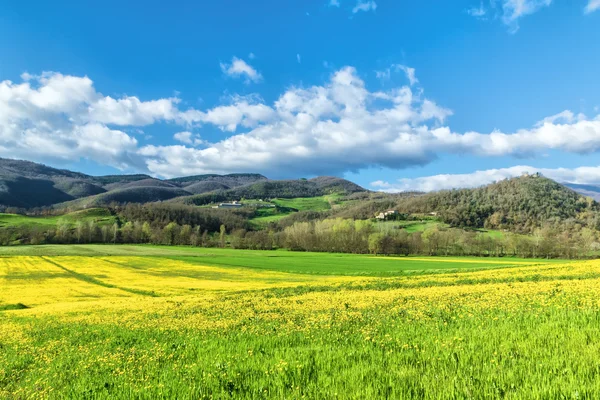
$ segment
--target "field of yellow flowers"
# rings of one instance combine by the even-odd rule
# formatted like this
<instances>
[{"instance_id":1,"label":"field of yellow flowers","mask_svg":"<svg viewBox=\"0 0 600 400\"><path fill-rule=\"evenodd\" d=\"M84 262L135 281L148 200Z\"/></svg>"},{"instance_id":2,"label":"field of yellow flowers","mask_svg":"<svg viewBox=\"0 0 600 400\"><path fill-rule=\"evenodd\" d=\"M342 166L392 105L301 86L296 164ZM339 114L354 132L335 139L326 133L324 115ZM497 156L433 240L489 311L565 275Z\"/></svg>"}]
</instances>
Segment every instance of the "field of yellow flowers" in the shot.
<instances>
[{"instance_id":1,"label":"field of yellow flowers","mask_svg":"<svg viewBox=\"0 0 600 400\"><path fill-rule=\"evenodd\" d=\"M176 258L132 256L0 256L0 398L15 399L43 398L106 399L218 399L222 398L261 399L336 399L414 398L423 399L502 398L513 399L600 399L600 261L502 265L495 269L439 271L444 267L423 273L392 277L343 276L294 273L250 268L205 265ZM445 263L443 258L427 262Z\"/></svg>"}]
</instances>

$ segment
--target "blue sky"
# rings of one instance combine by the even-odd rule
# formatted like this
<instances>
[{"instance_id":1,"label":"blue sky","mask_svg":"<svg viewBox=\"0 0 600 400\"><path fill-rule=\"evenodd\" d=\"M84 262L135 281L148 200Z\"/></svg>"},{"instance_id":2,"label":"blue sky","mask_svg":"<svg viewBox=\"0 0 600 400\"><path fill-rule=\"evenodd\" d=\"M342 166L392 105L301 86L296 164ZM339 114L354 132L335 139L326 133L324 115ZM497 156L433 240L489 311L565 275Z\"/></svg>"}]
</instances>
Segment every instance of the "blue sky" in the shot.
<instances>
[{"instance_id":1,"label":"blue sky","mask_svg":"<svg viewBox=\"0 0 600 400\"><path fill-rule=\"evenodd\" d=\"M553 0L367 1L363 0L175 2L105 1L92 6L80 1L28 2L0 2L0 156L28 159L92 174L142 172L165 177L202 173L259 172L274 178L294 178L324 174L344 176L370 188L391 191L477 185L536 169L555 179L583 183L600 183L600 78L600 0Z\"/></svg>"}]
</instances>

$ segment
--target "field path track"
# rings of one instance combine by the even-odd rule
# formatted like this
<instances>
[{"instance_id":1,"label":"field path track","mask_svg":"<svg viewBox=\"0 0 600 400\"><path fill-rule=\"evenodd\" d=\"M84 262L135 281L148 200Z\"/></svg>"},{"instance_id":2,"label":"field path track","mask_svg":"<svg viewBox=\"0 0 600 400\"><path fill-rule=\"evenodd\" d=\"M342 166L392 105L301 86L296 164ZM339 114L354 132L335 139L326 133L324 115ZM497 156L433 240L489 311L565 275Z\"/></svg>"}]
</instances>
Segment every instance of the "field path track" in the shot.
<instances>
[{"instance_id":1,"label":"field path track","mask_svg":"<svg viewBox=\"0 0 600 400\"><path fill-rule=\"evenodd\" d=\"M112 284L104 282L96 278L83 274L77 272L67 268L53 260L49 258L44 256L40 256L40 258L49 263L61 269L70 274L75 278L85 282L109 288L112 288L124 291L129 293L146 296L153 297L160 297L157 293L153 292L130 288L122 287Z\"/></svg>"}]
</instances>

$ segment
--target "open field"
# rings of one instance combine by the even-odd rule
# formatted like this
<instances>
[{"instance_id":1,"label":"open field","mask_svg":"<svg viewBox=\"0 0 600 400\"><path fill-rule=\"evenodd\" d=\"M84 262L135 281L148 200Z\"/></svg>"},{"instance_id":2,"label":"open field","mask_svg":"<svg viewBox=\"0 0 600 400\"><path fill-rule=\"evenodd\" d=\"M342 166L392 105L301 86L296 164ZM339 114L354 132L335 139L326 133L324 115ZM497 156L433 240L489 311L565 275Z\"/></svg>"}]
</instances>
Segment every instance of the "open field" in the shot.
<instances>
[{"instance_id":1,"label":"open field","mask_svg":"<svg viewBox=\"0 0 600 400\"><path fill-rule=\"evenodd\" d=\"M443 228L448 227L448 225L432 219L427 220L419 221L378 221L376 226L382 231L388 231L398 229L402 229L409 233L422 232L428 229L432 229L436 227Z\"/></svg>"},{"instance_id":2,"label":"open field","mask_svg":"<svg viewBox=\"0 0 600 400\"><path fill-rule=\"evenodd\" d=\"M97 208L93 208L74 212L59 216L33 217L15 214L0 213L0 228L7 228L25 226L54 226L61 222L74 226L77 221L85 222L94 221L101 225L106 224L113 224L115 221L115 217L110 214L107 209Z\"/></svg>"},{"instance_id":3,"label":"open field","mask_svg":"<svg viewBox=\"0 0 600 400\"><path fill-rule=\"evenodd\" d=\"M200 248L169 246L135 245L43 245L41 246L28 246L0 247L0 256L24 255L29 256L85 256L89 257L114 256L159 257L185 261L192 264L259 269L291 273L326 275L381 276L391 276L448 270L496 268L525 265L536 265L550 263L560 263L560 260L544 260L511 258L439 257L378 257L367 255L328 253L292 252L287 250L273 251L240 250L213 248ZM159 259L149 261L153 263L160 263Z\"/></svg>"},{"instance_id":4,"label":"open field","mask_svg":"<svg viewBox=\"0 0 600 400\"><path fill-rule=\"evenodd\" d=\"M323 211L331 209L331 203L332 203L338 200L340 196L328 195L329 196L324 196L305 198L279 199L274 199L272 202L277 205L283 207L291 208L295 209L299 211L305 211L309 210L316 211Z\"/></svg>"},{"instance_id":5,"label":"open field","mask_svg":"<svg viewBox=\"0 0 600 400\"><path fill-rule=\"evenodd\" d=\"M277 222L281 219L298 211L323 211L330 210L334 206L338 206L343 204L340 199L343 196L337 195L326 195L324 196L301 198L295 198L285 199L281 198L273 199L270 203L277 205L280 209L269 208L259 209L258 212L259 215L251 220L251 224L258 228L266 227L273 222Z\"/></svg>"},{"instance_id":6,"label":"open field","mask_svg":"<svg viewBox=\"0 0 600 400\"><path fill-rule=\"evenodd\" d=\"M473 398L597 398L600 394L600 299L600 261L577 262L509 259L369 257L348 255L140 246L37 246L0 248L0 398L142 398L208 399L213 398L423 398L428 399Z\"/></svg>"},{"instance_id":7,"label":"open field","mask_svg":"<svg viewBox=\"0 0 600 400\"><path fill-rule=\"evenodd\" d=\"M266 227L271 223L275 223L294 212L290 210L285 209L267 208L262 208L257 210L257 216L253 218L249 221L252 226L256 228L262 228Z\"/></svg>"}]
</instances>

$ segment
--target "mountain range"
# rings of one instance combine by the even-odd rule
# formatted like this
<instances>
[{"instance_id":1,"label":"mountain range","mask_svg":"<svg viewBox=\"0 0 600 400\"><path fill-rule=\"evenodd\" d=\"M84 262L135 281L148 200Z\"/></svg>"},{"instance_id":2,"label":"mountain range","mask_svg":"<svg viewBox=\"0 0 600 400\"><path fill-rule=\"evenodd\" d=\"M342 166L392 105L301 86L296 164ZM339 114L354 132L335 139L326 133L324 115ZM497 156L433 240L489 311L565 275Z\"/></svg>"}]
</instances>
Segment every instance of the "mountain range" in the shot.
<instances>
[{"instance_id":1,"label":"mountain range","mask_svg":"<svg viewBox=\"0 0 600 400\"><path fill-rule=\"evenodd\" d=\"M105 205L111 203L142 203L171 200L187 204L204 204L213 200L235 200L240 198L309 197L335 193L349 194L366 190L361 187L344 179L333 177L319 177L311 179L289 180L271 180L260 174L244 173L221 175L212 174L200 175L161 180L145 174L94 176L62 169L58 169L27 161L0 158L0 205L7 207L29 208L42 207L85 207Z\"/></svg>"},{"instance_id":2,"label":"mountain range","mask_svg":"<svg viewBox=\"0 0 600 400\"><path fill-rule=\"evenodd\" d=\"M334 177L319 177L310 179L284 180L272 180L260 174L244 173L223 175L209 174L166 179L159 179L143 174L94 176L62 169L58 169L33 162L0 158L0 206L30 209L38 207L66 208L77 209L119 203L144 203L162 201L191 205L204 205L215 202L249 199L312 197L334 193L348 195L374 197L369 191L347 180ZM362 212L359 207L351 212L356 216L366 217L383 207L413 208L423 210L463 210L467 203L457 203L455 199L459 192L455 190L428 194L414 193L410 196L386 196L383 202L361 202ZM565 183L561 184L545 179L543 184L532 185L530 181L521 179L520 185L506 186L501 192L521 191L531 204L540 198L546 198L546 202L555 197L557 192L561 201L573 201L580 195L600 201L600 186ZM465 189L469 195L465 197L464 192L460 195L479 207L488 199L489 195L480 195L481 191L495 186L491 185L478 189ZM421 197L409 204L405 198ZM558 210L562 207L558 203L551 206ZM503 209L499 203L495 209ZM418 207L408 205L415 203Z\"/></svg>"}]
</instances>

